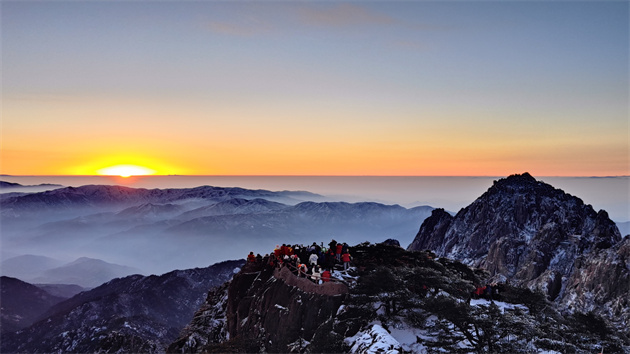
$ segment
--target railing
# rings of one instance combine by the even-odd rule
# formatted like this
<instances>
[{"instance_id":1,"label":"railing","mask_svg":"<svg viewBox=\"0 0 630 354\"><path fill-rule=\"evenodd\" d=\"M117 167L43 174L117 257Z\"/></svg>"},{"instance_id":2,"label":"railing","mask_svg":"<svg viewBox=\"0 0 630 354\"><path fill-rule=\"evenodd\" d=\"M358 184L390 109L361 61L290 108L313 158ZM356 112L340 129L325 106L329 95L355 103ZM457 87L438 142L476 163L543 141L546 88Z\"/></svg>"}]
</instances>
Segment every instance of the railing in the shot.
<instances>
[{"instance_id":1,"label":"railing","mask_svg":"<svg viewBox=\"0 0 630 354\"><path fill-rule=\"evenodd\" d=\"M297 270L298 274L297 276L299 277L299 274L303 274L305 278L322 280L324 283L326 282L322 276L321 275L315 275L304 272L300 269L295 267L293 264L289 263L284 263L283 267L284 266L288 266L293 270ZM342 283L348 285L347 281L343 279L337 278L331 276L327 278L329 281Z\"/></svg>"},{"instance_id":2,"label":"railing","mask_svg":"<svg viewBox=\"0 0 630 354\"><path fill-rule=\"evenodd\" d=\"M345 281L341 279L331 277L331 281L320 284L316 284L309 279L296 276L287 266L284 266L279 269L275 269L274 274L275 277L282 280L289 285L299 287L302 291L329 296L334 296L349 293L349 288ZM307 274L306 274L306 276L312 276Z\"/></svg>"}]
</instances>

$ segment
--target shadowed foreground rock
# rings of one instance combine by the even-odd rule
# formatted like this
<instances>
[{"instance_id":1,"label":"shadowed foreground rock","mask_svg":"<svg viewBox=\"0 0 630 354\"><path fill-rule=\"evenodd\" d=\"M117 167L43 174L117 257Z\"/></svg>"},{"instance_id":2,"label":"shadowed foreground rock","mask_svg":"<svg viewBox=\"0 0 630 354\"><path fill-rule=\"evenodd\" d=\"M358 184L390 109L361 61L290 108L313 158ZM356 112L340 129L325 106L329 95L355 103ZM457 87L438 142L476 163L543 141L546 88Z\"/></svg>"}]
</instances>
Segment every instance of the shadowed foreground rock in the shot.
<instances>
[{"instance_id":1,"label":"shadowed foreground rock","mask_svg":"<svg viewBox=\"0 0 630 354\"><path fill-rule=\"evenodd\" d=\"M319 328L330 318L334 316L348 293L347 285L339 283L330 283L318 285L305 278L298 278L286 268L279 270L270 269L258 264L248 264L229 283L209 294L207 300L195 315L191 324L184 329L180 338L168 348L168 352L218 352L257 351L262 348L269 352L288 352L291 344L299 346L300 341L305 344L311 340Z\"/></svg>"},{"instance_id":2,"label":"shadowed foreground rock","mask_svg":"<svg viewBox=\"0 0 630 354\"><path fill-rule=\"evenodd\" d=\"M348 287L344 284L315 285L306 279L297 277L285 268L281 270L265 269L262 264L247 264L230 282L213 291L177 340L166 349L172 353L253 353L260 352L283 353L375 353L394 352L419 353L442 352L503 352L507 353L552 351L565 353L609 352L627 352L630 339L594 313L576 313L568 315L557 311L555 306L543 294L506 284L495 287L501 292L472 297L476 286L488 278L488 273L445 258L436 258L432 252L409 252L398 246L365 243L351 246L354 267L348 272ZM596 263L584 267L595 267Z\"/></svg>"}]
</instances>

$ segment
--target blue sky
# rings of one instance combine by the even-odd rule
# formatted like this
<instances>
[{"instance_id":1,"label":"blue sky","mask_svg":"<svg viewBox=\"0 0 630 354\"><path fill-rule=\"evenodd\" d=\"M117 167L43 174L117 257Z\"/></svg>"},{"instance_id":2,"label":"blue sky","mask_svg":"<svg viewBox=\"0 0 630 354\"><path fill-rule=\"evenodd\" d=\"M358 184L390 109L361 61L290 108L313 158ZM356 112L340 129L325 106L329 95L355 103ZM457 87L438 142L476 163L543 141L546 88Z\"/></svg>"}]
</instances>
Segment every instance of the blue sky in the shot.
<instances>
[{"instance_id":1,"label":"blue sky","mask_svg":"<svg viewBox=\"0 0 630 354\"><path fill-rule=\"evenodd\" d=\"M537 175L628 175L628 2L575 2L426 2L260 2L160 1L118 2L2 1L3 173L27 174L84 172L118 159L122 163L143 164L164 173L225 174L251 174L502 175L528 170ZM197 151L207 151L205 157L195 157Z\"/></svg>"}]
</instances>

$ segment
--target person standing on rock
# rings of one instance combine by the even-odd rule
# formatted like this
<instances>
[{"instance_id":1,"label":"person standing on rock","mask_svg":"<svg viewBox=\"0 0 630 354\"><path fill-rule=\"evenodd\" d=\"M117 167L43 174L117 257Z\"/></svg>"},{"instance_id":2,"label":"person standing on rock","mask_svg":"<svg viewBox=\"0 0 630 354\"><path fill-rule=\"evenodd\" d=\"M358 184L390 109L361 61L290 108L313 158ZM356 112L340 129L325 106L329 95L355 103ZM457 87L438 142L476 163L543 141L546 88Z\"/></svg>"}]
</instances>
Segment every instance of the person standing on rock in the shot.
<instances>
[{"instance_id":1,"label":"person standing on rock","mask_svg":"<svg viewBox=\"0 0 630 354\"><path fill-rule=\"evenodd\" d=\"M331 274L329 270L327 269L321 274L321 278L324 284L330 281Z\"/></svg>"},{"instance_id":2,"label":"person standing on rock","mask_svg":"<svg viewBox=\"0 0 630 354\"><path fill-rule=\"evenodd\" d=\"M344 253L349 252L349 249L347 243L344 242L342 245L342 250L341 254L343 255Z\"/></svg>"},{"instance_id":3,"label":"person standing on rock","mask_svg":"<svg viewBox=\"0 0 630 354\"><path fill-rule=\"evenodd\" d=\"M321 275L319 266L315 265L312 269L312 273L311 278L314 283L319 284L320 279Z\"/></svg>"},{"instance_id":4,"label":"person standing on rock","mask_svg":"<svg viewBox=\"0 0 630 354\"><path fill-rule=\"evenodd\" d=\"M316 253L312 253L309 257L309 262L312 268L313 267L318 264L318 257Z\"/></svg>"},{"instance_id":5,"label":"person standing on rock","mask_svg":"<svg viewBox=\"0 0 630 354\"><path fill-rule=\"evenodd\" d=\"M342 258L344 269L343 267L345 273L346 272L349 267L351 256L349 252L347 251L342 255L341 259Z\"/></svg>"},{"instance_id":6,"label":"person standing on rock","mask_svg":"<svg viewBox=\"0 0 630 354\"><path fill-rule=\"evenodd\" d=\"M298 272L297 276L300 277L307 277L307 273L308 269L306 265L307 264L299 263L298 262L297 269L298 267Z\"/></svg>"}]
</instances>

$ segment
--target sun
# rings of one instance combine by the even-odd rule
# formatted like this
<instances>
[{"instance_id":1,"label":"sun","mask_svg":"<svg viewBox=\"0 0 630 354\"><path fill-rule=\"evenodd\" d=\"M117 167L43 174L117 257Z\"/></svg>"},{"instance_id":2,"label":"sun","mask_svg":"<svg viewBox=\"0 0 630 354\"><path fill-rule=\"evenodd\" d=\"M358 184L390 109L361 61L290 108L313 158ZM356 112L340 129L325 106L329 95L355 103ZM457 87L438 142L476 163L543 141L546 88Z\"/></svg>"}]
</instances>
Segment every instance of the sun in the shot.
<instances>
[{"instance_id":1,"label":"sun","mask_svg":"<svg viewBox=\"0 0 630 354\"><path fill-rule=\"evenodd\" d=\"M96 171L100 175L115 176L119 176L125 178L132 176L148 175L152 175L156 173L156 171L146 167L134 165L124 164L103 168Z\"/></svg>"}]
</instances>

